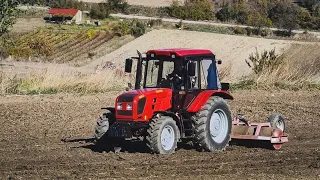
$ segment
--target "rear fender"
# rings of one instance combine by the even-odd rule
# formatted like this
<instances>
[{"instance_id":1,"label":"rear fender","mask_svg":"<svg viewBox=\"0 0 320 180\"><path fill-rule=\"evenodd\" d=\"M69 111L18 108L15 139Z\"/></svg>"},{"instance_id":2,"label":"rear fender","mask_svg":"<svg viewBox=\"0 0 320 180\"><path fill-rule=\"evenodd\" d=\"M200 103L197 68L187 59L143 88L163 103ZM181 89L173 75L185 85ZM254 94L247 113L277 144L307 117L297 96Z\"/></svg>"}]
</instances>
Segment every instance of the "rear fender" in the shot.
<instances>
[{"instance_id":1,"label":"rear fender","mask_svg":"<svg viewBox=\"0 0 320 180\"><path fill-rule=\"evenodd\" d=\"M233 98L229 93L228 91L222 90L204 90L206 91L202 91L194 100L188 108L187 111L190 112L197 112L204 106L208 99L212 96L218 96L223 98L224 99L228 99L233 100Z\"/></svg>"}]
</instances>

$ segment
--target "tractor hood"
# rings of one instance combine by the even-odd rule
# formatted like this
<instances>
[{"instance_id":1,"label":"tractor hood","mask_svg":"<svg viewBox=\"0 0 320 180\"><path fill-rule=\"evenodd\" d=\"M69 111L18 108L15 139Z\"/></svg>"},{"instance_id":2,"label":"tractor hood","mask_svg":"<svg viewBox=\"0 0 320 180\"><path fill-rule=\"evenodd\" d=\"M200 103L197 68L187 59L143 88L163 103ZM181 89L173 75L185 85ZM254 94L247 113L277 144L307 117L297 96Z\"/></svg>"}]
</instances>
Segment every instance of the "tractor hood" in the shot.
<instances>
[{"instance_id":1,"label":"tractor hood","mask_svg":"<svg viewBox=\"0 0 320 180\"><path fill-rule=\"evenodd\" d=\"M172 89L167 88L148 88L144 89L141 89L128 91L118 96L116 102L115 108L116 110L116 119L133 120L142 121L146 121L153 116L153 112L160 111L165 111L171 108Z\"/></svg>"},{"instance_id":2,"label":"tractor hood","mask_svg":"<svg viewBox=\"0 0 320 180\"><path fill-rule=\"evenodd\" d=\"M119 96L126 94L144 95L153 94L153 93L157 93L165 91L171 91L171 89L167 88L144 88L146 89L131 90L124 93Z\"/></svg>"}]
</instances>

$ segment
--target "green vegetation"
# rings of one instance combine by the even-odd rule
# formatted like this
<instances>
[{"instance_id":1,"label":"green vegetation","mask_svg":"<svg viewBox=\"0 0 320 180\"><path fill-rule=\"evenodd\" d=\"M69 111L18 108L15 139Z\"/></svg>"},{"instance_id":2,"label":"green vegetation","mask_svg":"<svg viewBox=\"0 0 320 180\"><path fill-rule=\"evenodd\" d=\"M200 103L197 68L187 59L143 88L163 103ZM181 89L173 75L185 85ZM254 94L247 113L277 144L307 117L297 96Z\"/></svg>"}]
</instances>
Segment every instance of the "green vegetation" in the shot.
<instances>
[{"instance_id":1,"label":"green vegetation","mask_svg":"<svg viewBox=\"0 0 320 180\"><path fill-rule=\"evenodd\" d=\"M85 3L81 1L75 0L49 0L51 1L45 0L22 0L20 3L24 4L48 6L54 8L74 8L82 10L90 11L90 17L94 19L103 19L107 18L110 13L116 13L120 12L122 13L126 13L129 7L129 6L125 0L104 0L103 2L99 3Z\"/></svg>"},{"instance_id":2,"label":"green vegetation","mask_svg":"<svg viewBox=\"0 0 320 180\"><path fill-rule=\"evenodd\" d=\"M275 49L274 49L270 51L265 51L261 53L261 56L259 53L257 48L256 47L256 52L251 54L250 53L249 60L245 60L248 66L253 70L255 74L259 75L260 74L264 71L269 70L267 71L272 71L276 68L281 64L283 60L283 56L280 56L276 55Z\"/></svg>"},{"instance_id":3,"label":"green vegetation","mask_svg":"<svg viewBox=\"0 0 320 180\"><path fill-rule=\"evenodd\" d=\"M58 30L58 31L47 29L40 29L29 33L12 36L7 34L6 37L2 38L1 44L2 44L1 54L4 56L10 55L17 60L21 60L24 61L30 57L34 57L36 62L36 58L41 58L41 61L59 62L60 63L68 62L73 60L82 54L87 54L91 50L93 50L109 40L113 37L109 32L102 30L95 30L91 29L87 30L76 30L72 31L64 30Z\"/></svg>"},{"instance_id":4,"label":"green vegetation","mask_svg":"<svg viewBox=\"0 0 320 180\"><path fill-rule=\"evenodd\" d=\"M300 28L318 30L320 29L320 17L318 13L320 10L320 0L302 0L298 4L291 1L286 0L282 1L270 0L261 0L259 1L248 1L250 2L239 1L235 3L225 4L216 14L217 19L223 22L232 21L239 23L244 24L250 25L259 29L262 27L271 27L272 25L278 28L287 30L287 34L283 34L290 36L293 29Z\"/></svg>"},{"instance_id":5,"label":"green vegetation","mask_svg":"<svg viewBox=\"0 0 320 180\"><path fill-rule=\"evenodd\" d=\"M129 5L129 6L125 13L128 14L135 14L147 16L156 17L170 17L169 14L169 8L167 7L150 7L134 5Z\"/></svg>"},{"instance_id":6,"label":"green vegetation","mask_svg":"<svg viewBox=\"0 0 320 180\"><path fill-rule=\"evenodd\" d=\"M94 26L62 25L52 25L45 27L26 33L8 33L1 37L0 38L0 58L5 58L9 56L18 61L24 61L28 60L35 61L39 61L40 58L42 62L48 61L49 62L63 63L70 62L74 63L79 57L88 58L93 58L97 54L96 49L116 36L122 36L131 35L137 38L147 32L147 23L134 20L130 21L110 21L105 22L106 26ZM160 22L155 20L149 22L155 25Z\"/></svg>"},{"instance_id":7,"label":"green vegetation","mask_svg":"<svg viewBox=\"0 0 320 180\"><path fill-rule=\"evenodd\" d=\"M10 27L14 24L16 16L17 16L18 12L18 11L16 8L18 4L18 1L14 0L1 0L0 3L0 37L3 33L7 32Z\"/></svg>"},{"instance_id":8,"label":"green vegetation","mask_svg":"<svg viewBox=\"0 0 320 180\"><path fill-rule=\"evenodd\" d=\"M20 2L21 4L32 5L47 6L55 8L74 8L82 10L86 10L88 3L85 3L81 1L73 0L20 0Z\"/></svg>"},{"instance_id":9,"label":"green vegetation","mask_svg":"<svg viewBox=\"0 0 320 180\"><path fill-rule=\"evenodd\" d=\"M189 24L185 24L184 26L184 30L192 31L209 32L214 33L227 34L231 34L233 33L232 28L225 27L221 26L202 25Z\"/></svg>"},{"instance_id":10,"label":"green vegetation","mask_svg":"<svg viewBox=\"0 0 320 180\"><path fill-rule=\"evenodd\" d=\"M112 31L118 36L122 36L130 34L131 35L135 37L138 37L146 33L146 24L143 24L145 23L138 21L135 20L131 21L123 21L119 22L113 26Z\"/></svg>"},{"instance_id":11,"label":"green vegetation","mask_svg":"<svg viewBox=\"0 0 320 180\"><path fill-rule=\"evenodd\" d=\"M22 0L21 3L34 5L35 4L63 8L78 8L78 9L90 11L90 17L94 19L104 19L108 17L109 13L115 13L136 14L149 16L168 17L172 17L181 19L196 20L218 20L224 22L234 22L249 25L255 28L246 33L250 34L261 35L266 35L265 28L276 27L282 29L286 29L287 33L282 33L283 36L292 36L292 29L300 28L312 30L320 30L320 0L302 0L298 1L282 0L260 0L258 1L254 0L242 1L244 0L222 2L218 1L214 3L209 0L187 0L182 4L174 0L170 7L163 7L155 8L131 5L128 5L125 0L106 0L99 4L91 3L83 3L82 1L72 0L53 0L49 1L45 0ZM244 34L244 32L235 31L236 34Z\"/></svg>"},{"instance_id":12,"label":"green vegetation","mask_svg":"<svg viewBox=\"0 0 320 180\"><path fill-rule=\"evenodd\" d=\"M264 83L260 83L254 78L246 77L239 81L231 84L230 86L230 90L232 91L235 90L249 90L253 89L258 90L258 89L263 90L281 90L281 89L294 91L305 90L320 90L320 84L306 81L299 83L286 82L282 81L280 82Z\"/></svg>"},{"instance_id":13,"label":"green vegetation","mask_svg":"<svg viewBox=\"0 0 320 180\"><path fill-rule=\"evenodd\" d=\"M214 19L213 6L210 0L186 0L184 4L185 5L180 5L178 1L173 1L172 5L170 6L168 10L171 17L173 17L181 19L203 20L212 20Z\"/></svg>"}]
</instances>

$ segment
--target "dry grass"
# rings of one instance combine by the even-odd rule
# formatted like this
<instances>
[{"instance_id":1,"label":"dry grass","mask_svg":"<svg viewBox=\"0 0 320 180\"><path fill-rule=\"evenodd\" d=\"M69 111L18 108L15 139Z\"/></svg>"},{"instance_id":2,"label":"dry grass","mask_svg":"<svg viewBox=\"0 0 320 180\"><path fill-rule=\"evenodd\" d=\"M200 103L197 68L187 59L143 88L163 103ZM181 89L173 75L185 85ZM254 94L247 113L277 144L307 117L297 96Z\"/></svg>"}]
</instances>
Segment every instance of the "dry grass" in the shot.
<instances>
[{"instance_id":1,"label":"dry grass","mask_svg":"<svg viewBox=\"0 0 320 180\"><path fill-rule=\"evenodd\" d=\"M263 70L261 74L252 76L245 79L235 86L240 88L247 87L265 88L266 89L272 88L291 89L295 90L304 89L320 89L320 50L319 52L320 46L319 44L294 44L283 54L284 58L282 63L277 67L275 69L271 70L267 68Z\"/></svg>"},{"instance_id":2,"label":"dry grass","mask_svg":"<svg viewBox=\"0 0 320 180\"><path fill-rule=\"evenodd\" d=\"M16 74L9 75L4 73L0 73L0 82L1 94L49 94L62 92L77 93L81 93L81 94L102 92L111 91L117 91L124 90L127 85L127 82L133 82L131 78L123 73L115 70L107 69L97 72L91 73L69 72L65 72L54 70L43 70L23 75L23 77L19 76Z\"/></svg>"},{"instance_id":3,"label":"dry grass","mask_svg":"<svg viewBox=\"0 0 320 180\"><path fill-rule=\"evenodd\" d=\"M4 71L0 72L0 94L41 94L65 92L74 93L81 93L81 94L102 92L111 91L119 91L124 90L128 82L134 83L134 77L127 76L120 70L104 69L94 72L84 72L60 70L56 68L48 68L45 70L40 70L21 75L14 73L5 73ZM294 90L315 88L320 90L320 50L319 52L320 45L314 44L294 44L284 54L284 59L282 64L281 64L272 71L265 69L260 75L252 76L234 85L233 87L243 89L249 88L270 89L277 88ZM228 64L220 69L221 78L224 79L231 71L232 67Z\"/></svg>"},{"instance_id":4,"label":"dry grass","mask_svg":"<svg viewBox=\"0 0 320 180\"><path fill-rule=\"evenodd\" d=\"M263 72L257 81L266 82L273 82L280 81L298 83L307 81L316 83L320 83L320 53L319 48L320 50L320 45L308 45L294 44L286 51L284 55L285 57L284 61L278 68L271 72L267 71Z\"/></svg>"}]
</instances>

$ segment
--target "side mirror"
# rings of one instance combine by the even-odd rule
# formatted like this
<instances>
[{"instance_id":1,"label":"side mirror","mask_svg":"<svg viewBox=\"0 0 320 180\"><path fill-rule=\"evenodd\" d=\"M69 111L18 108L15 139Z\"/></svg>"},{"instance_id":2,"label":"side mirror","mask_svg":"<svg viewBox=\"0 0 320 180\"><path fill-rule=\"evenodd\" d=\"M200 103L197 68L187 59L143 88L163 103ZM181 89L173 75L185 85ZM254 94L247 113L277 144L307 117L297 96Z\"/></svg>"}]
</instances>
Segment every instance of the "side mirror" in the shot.
<instances>
[{"instance_id":1,"label":"side mirror","mask_svg":"<svg viewBox=\"0 0 320 180\"><path fill-rule=\"evenodd\" d=\"M222 60L220 59L218 60L217 61L218 66L219 65L222 64Z\"/></svg>"},{"instance_id":2,"label":"side mirror","mask_svg":"<svg viewBox=\"0 0 320 180\"><path fill-rule=\"evenodd\" d=\"M133 87L131 83L128 83L128 86L131 90Z\"/></svg>"},{"instance_id":3,"label":"side mirror","mask_svg":"<svg viewBox=\"0 0 320 180\"><path fill-rule=\"evenodd\" d=\"M131 83L128 83L128 87L126 87L126 91L128 91L132 89L133 87Z\"/></svg>"},{"instance_id":4,"label":"side mirror","mask_svg":"<svg viewBox=\"0 0 320 180\"><path fill-rule=\"evenodd\" d=\"M194 62L189 62L188 65L188 76L195 76L196 72L196 63Z\"/></svg>"},{"instance_id":5,"label":"side mirror","mask_svg":"<svg viewBox=\"0 0 320 180\"><path fill-rule=\"evenodd\" d=\"M127 73L131 73L132 71L132 62L133 60L129 58L130 59L126 59L125 66L125 72Z\"/></svg>"}]
</instances>

